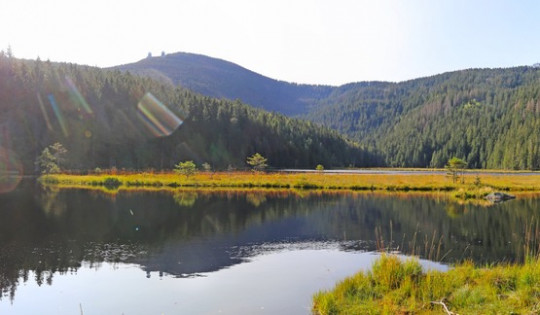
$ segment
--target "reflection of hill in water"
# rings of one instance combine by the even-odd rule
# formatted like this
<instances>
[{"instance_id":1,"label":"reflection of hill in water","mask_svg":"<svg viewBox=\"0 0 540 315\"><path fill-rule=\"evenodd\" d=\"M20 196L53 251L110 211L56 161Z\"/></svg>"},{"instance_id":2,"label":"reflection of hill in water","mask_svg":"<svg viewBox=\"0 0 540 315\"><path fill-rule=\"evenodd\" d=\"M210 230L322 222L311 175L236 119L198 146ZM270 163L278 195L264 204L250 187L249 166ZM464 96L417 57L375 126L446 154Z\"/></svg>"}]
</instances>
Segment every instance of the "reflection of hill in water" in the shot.
<instances>
[{"instance_id":1,"label":"reflection of hill in water","mask_svg":"<svg viewBox=\"0 0 540 315\"><path fill-rule=\"evenodd\" d=\"M509 260L522 257L522 236L531 217L538 216L539 199L517 200L487 208L470 205L461 205L415 195L388 196L373 194L348 195L344 194L323 195L311 194L302 197L290 192L274 192L267 194L257 191L246 193L223 192L212 194L190 191L172 194L159 192L119 193L113 197L97 192L75 190L61 191L42 190L30 183L26 183L10 194L0 195L1 208L0 213L0 285L6 294L14 294L19 281L25 281L29 271L35 271L37 283L52 282L53 274L77 270L83 260L96 264L102 261L138 263L146 271L157 271L182 276L213 271L241 262L252 254L247 248L263 244L298 243L317 241L349 241L341 246L347 250L375 250L375 228L387 244L390 239L406 252L412 252L441 257L447 253L445 260L450 261L467 257L483 262ZM441 236L444 242L438 249L437 244ZM435 248L430 250L433 241Z\"/></svg>"}]
</instances>

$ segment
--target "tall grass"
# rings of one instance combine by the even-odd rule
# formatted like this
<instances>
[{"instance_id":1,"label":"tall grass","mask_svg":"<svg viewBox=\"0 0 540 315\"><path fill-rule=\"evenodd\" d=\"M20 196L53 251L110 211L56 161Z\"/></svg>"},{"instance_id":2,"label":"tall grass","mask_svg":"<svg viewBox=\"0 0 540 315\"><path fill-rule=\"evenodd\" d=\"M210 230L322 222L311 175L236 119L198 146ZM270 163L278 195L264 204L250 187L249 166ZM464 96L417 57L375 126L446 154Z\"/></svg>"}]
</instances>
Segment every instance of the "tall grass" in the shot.
<instances>
[{"instance_id":1,"label":"tall grass","mask_svg":"<svg viewBox=\"0 0 540 315\"><path fill-rule=\"evenodd\" d=\"M496 176L488 174L472 175L465 175L465 183L453 183L450 177L439 174L416 174L412 175L394 174L333 174L311 173L267 173L233 172L206 173L202 172L188 177L170 173L109 173L89 175L73 175L63 174L45 175L40 180L45 183L63 186L76 185L107 186L107 182L115 181L115 186L138 187L214 187L247 188L278 188L289 189L373 191L406 192L414 191L425 192L453 192L454 197L465 200L470 199L479 199L493 191L498 190L517 192L540 192L540 176L512 175Z\"/></svg>"},{"instance_id":2,"label":"tall grass","mask_svg":"<svg viewBox=\"0 0 540 315\"><path fill-rule=\"evenodd\" d=\"M503 263L484 266L476 266L470 261L465 261L444 272L434 270L424 271L417 258L413 257L404 260L395 255L388 253L389 247L384 247L384 242L380 237L380 232L376 231L378 248L384 253L373 264L370 270L358 273L341 281L331 291L320 291L314 295L312 310L313 314L451 314L540 314L540 225L537 219L533 218L525 229L524 259L522 264ZM431 260L439 260L442 237L437 237L434 231L433 236L424 238L424 256ZM417 243L415 234L412 243ZM417 247L412 245L413 252Z\"/></svg>"},{"instance_id":3,"label":"tall grass","mask_svg":"<svg viewBox=\"0 0 540 315\"><path fill-rule=\"evenodd\" d=\"M371 270L358 273L338 283L332 291L320 291L314 295L312 311L315 314L444 314L446 308L451 312L462 314L538 314L540 310L540 260L537 258L528 260L524 265L504 265L476 267L470 262L464 262L445 272L433 270L424 271L416 258L410 258L404 261L394 255L384 254L373 263Z\"/></svg>"},{"instance_id":4,"label":"tall grass","mask_svg":"<svg viewBox=\"0 0 540 315\"><path fill-rule=\"evenodd\" d=\"M524 251L526 260L540 260L540 224L537 218L533 218L530 222L526 229L525 234Z\"/></svg>"}]
</instances>

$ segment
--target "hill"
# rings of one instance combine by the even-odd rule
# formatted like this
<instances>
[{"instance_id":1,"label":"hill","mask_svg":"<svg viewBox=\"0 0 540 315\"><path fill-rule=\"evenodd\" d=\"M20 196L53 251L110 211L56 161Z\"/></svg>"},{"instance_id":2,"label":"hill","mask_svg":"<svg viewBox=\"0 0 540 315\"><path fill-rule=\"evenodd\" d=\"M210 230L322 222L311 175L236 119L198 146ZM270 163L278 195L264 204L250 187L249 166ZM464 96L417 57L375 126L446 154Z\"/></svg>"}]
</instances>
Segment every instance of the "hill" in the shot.
<instances>
[{"instance_id":1,"label":"hill","mask_svg":"<svg viewBox=\"0 0 540 315\"><path fill-rule=\"evenodd\" d=\"M249 70L230 62L201 55L186 53L175 53L157 57L149 57L134 63L113 67L122 71L140 75L144 75L180 86L207 96L232 100L238 99L245 103L270 111L274 111L291 116L308 113L311 105L316 104L318 100L328 96L332 90L330 86L303 85L274 80Z\"/></svg>"},{"instance_id":2,"label":"hill","mask_svg":"<svg viewBox=\"0 0 540 315\"><path fill-rule=\"evenodd\" d=\"M364 82L352 83L337 87L298 85L270 79L226 61L193 54L178 53L164 56L145 59L133 64L117 67L134 73L151 75L209 96L241 99L250 104L291 116L295 115L336 130L356 140L369 151L380 157L375 164L382 166L405 167L443 167L448 159L455 156L465 159L471 168L540 169L540 163L540 69L536 67L521 67L502 69L471 69L446 73L399 83L387 82Z\"/></svg>"},{"instance_id":3,"label":"hill","mask_svg":"<svg viewBox=\"0 0 540 315\"><path fill-rule=\"evenodd\" d=\"M299 167L312 168L319 163L329 166L367 165L367 157L358 145L344 138L335 131L307 122L253 108L238 101L222 100L200 95L193 92L145 77L136 76L118 71L76 65L16 59L0 53L0 160L0 171L14 171L23 167L26 173L37 171L34 162L44 148L58 141L69 151L63 167L70 169L118 168L135 169L153 168L158 169L169 169L181 160L193 160L198 164L206 162L218 169L246 167L246 157L258 152L267 157L270 165L276 167Z\"/></svg>"},{"instance_id":4,"label":"hill","mask_svg":"<svg viewBox=\"0 0 540 315\"><path fill-rule=\"evenodd\" d=\"M540 169L540 69L533 67L518 67L505 69L472 69L447 73L399 83L377 82L367 82L344 85L336 89L312 111L305 118L342 132L357 140L369 150L381 156L386 165L397 167L443 167L450 157L456 156L466 160L470 168Z\"/></svg>"}]
</instances>

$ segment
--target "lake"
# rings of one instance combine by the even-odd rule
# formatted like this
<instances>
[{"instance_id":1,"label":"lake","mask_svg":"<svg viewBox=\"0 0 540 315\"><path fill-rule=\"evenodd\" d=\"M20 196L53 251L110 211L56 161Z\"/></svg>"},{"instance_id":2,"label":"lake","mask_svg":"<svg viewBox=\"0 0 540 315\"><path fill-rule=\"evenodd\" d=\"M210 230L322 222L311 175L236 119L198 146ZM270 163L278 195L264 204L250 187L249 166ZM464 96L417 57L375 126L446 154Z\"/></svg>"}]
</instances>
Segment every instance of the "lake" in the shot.
<instances>
[{"instance_id":1,"label":"lake","mask_svg":"<svg viewBox=\"0 0 540 315\"><path fill-rule=\"evenodd\" d=\"M367 269L376 257L375 250L385 248L419 255L425 268L446 269L446 264L468 258L482 263L519 260L523 258L525 228L540 215L540 198L519 199L487 207L450 201L442 196L435 197L421 194L335 193L279 191L121 191L115 194L100 191L44 189L33 181L24 179L14 191L0 194L0 285L2 289L0 314L180 314L296 314L309 313L312 295L319 290L331 288L337 281L362 269Z\"/></svg>"}]
</instances>

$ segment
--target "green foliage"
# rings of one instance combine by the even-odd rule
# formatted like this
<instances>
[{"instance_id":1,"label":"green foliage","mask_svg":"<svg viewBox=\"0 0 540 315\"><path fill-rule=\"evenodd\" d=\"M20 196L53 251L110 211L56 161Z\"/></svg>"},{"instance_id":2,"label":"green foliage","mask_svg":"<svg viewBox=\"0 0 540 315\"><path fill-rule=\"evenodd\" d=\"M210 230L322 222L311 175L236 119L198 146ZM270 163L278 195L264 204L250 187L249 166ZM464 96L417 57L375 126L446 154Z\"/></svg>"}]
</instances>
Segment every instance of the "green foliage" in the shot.
<instances>
[{"instance_id":1,"label":"green foliage","mask_svg":"<svg viewBox=\"0 0 540 315\"><path fill-rule=\"evenodd\" d=\"M61 170L60 166L65 163L65 155L67 154L67 150L59 143L55 143L45 148L37 159L35 163L40 169L42 174L50 174L59 173Z\"/></svg>"},{"instance_id":2,"label":"green foliage","mask_svg":"<svg viewBox=\"0 0 540 315\"><path fill-rule=\"evenodd\" d=\"M470 101L463 105L463 109L466 111L472 112L480 108L483 105L475 99L470 100Z\"/></svg>"},{"instance_id":3,"label":"green foliage","mask_svg":"<svg viewBox=\"0 0 540 315\"><path fill-rule=\"evenodd\" d=\"M462 179L462 184L464 181L463 171L467 164L465 161L456 157L454 157L449 160L445 166L445 167L448 171L448 173L452 178L453 182L456 183L460 174Z\"/></svg>"},{"instance_id":4,"label":"green foliage","mask_svg":"<svg viewBox=\"0 0 540 315\"><path fill-rule=\"evenodd\" d=\"M188 178L193 175L197 173L197 168L194 162L190 160L190 161L179 162L179 163L175 165L174 171L179 174L184 175Z\"/></svg>"},{"instance_id":5,"label":"green foliage","mask_svg":"<svg viewBox=\"0 0 540 315\"><path fill-rule=\"evenodd\" d=\"M332 291L317 293L314 297L313 314L329 314L434 313L439 314L444 312L442 303L452 312L463 314L471 314L484 313L489 314L536 313L538 309L538 300L540 284L540 260L532 260L522 265L504 265L481 268L466 262L445 272L435 271L423 271L417 260L411 259L405 262L395 256L384 255L374 262L371 272L361 272L338 283Z\"/></svg>"},{"instance_id":6,"label":"green foliage","mask_svg":"<svg viewBox=\"0 0 540 315\"><path fill-rule=\"evenodd\" d=\"M346 139L337 132L314 124L253 108L240 102L203 96L161 81L120 72L90 67L39 61L21 60L0 55L0 111L2 115L0 123L10 137L11 149L19 157L25 170L32 170L36 158L49 143L60 142L69 148L69 156L57 166L80 170L107 169L171 169L179 161L192 160L198 163L205 161L218 171L230 165L236 166L245 164L245 157L253 152L259 152L269 159L274 167L289 167L312 168L318 163L337 167L352 164L356 166L368 166L369 156L359 145ZM141 112L136 105L148 91L184 122L167 137L157 136L153 122L141 116ZM166 122L159 121L163 127L168 128ZM8 143L3 138L0 143Z\"/></svg>"},{"instance_id":7,"label":"green foliage","mask_svg":"<svg viewBox=\"0 0 540 315\"><path fill-rule=\"evenodd\" d=\"M321 172L324 171L324 166L322 164L318 164L316 167L316 170Z\"/></svg>"},{"instance_id":8,"label":"green foliage","mask_svg":"<svg viewBox=\"0 0 540 315\"><path fill-rule=\"evenodd\" d=\"M56 163L54 156L50 153L50 151L48 147L43 150L41 154L36 161L36 163L39 167L41 171L42 174L49 174L58 173L61 171Z\"/></svg>"},{"instance_id":9,"label":"green foliage","mask_svg":"<svg viewBox=\"0 0 540 315\"><path fill-rule=\"evenodd\" d=\"M202 164L202 169L206 172L211 172L212 170L212 168L210 164L206 162Z\"/></svg>"},{"instance_id":10,"label":"green foliage","mask_svg":"<svg viewBox=\"0 0 540 315\"><path fill-rule=\"evenodd\" d=\"M64 148L62 144L58 142L57 142L50 146L49 147L51 152L57 164L61 167L65 164L66 160L66 156L68 151Z\"/></svg>"},{"instance_id":11,"label":"green foliage","mask_svg":"<svg viewBox=\"0 0 540 315\"><path fill-rule=\"evenodd\" d=\"M267 168L268 164L267 163L267 159L262 156L261 154L257 153L255 153L255 154L247 158L247 159L246 163L251 166L253 171L255 171L259 172L263 171Z\"/></svg>"},{"instance_id":12,"label":"green foliage","mask_svg":"<svg viewBox=\"0 0 540 315\"><path fill-rule=\"evenodd\" d=\"M442 168L451 156L460 156L467 160L470 168L540 169L540 89L538 83L540 79L540 70L532 67L519 67L507 69L478 69L459 71L398 83L382 82L365 82L348 84L338 87L295 85L271 80L249 72L235 65L203 56L187 54L175 54L160 58L154 58L118 68L141 74L164 73L168 80L209 96L224 96L230 99L242 99L248 103L270 110L292 115L303 114L305 118L339 131L358 141L370 153L362 162L354 161L354 165L365 164L396 167L433 167ZM299 147L307 148L321 142L306 137L304 143L294 143ZM254 148L266 155L277 165L279 161L258 147Z\"/></svg>"},{"instance_id":13,"label":"green foliage","mask_svg":"<svg viewBox=\"0 0 540 315\"><path fill-rule=\"evenodd\" d=\"M478 187L481 186L482 183L479 175L477 175L476 174L475 179L473 184Z\"/></svg>"},{"instance_id":14,"label":"green foliage","mask_svg":"<svg viewBox=\"0 0 540 315\"><path fill-rule=\"evenodd\" d=\"M103 182L103 186L104 186L108 189L115 189L122 185L122 183L118 178L114 177L106 177Z\"/></svg>"},{"instance_id":15,"label":"green foliage","mask_svg":"<svg viewBox=\"0 0 540 315\"><path fill-rule=\"evenodd\" d=\"M466 160L470 168L540 169L540 73L540 69L529 67L518 67L507 69L478 69L459 71L398 83L380 82L365 82L345 85L334 89L328 98L322 100L306 117L311 120L340 131L357 140L364 147L376 156L380 156L379 164L394 167L443 167L452 156L459 156Z\"/></svg>"},{"instance_id":16,"label":"green foliage","mask_svg":"<svg viewBox=\"0 0 540 315\"><path fill-rule=\"evenodd\" d=\"M173 195L173 198L176 204L183 207L192 207L195 203L198 197L198 196L197 192L178 192Z\"/></svg>"},{"instance_id":17,"label":"green foliage","mask_svg":"<svg viewBox=\"0 0 540 315\"><path fill-rule=\"evenodd\" d=\"M315 168L318 162L328 167L358 166L441 167L454 155L466 160L471 168L540 169L540 69L525 67L458 71L400 83L368 82L349 84L340 87L288 86L292 90L286 101L278 102L296 114L311 110L306 115L313 123L255 109L240 102L202 96L165 82L118 71L49 62L21 60L0 54L0 111L2 115L2 125L10 136L11 149L20 158L25 170L31 170L35 159L49 143L60 142L70 149L69 157L58 168L87 169L116 167L130 169L170 169L179 160L207 161L217 170L244 163L246 155L259 152L269 159L275 167ZM155 137L151 126L143 119L135 106L148 91L184 122L169 137ZM172 55L158 58L151 58L142 62L169 62ZM211 80L220 81L222 91L227 81L223 72ZM321 128L319 124L335 129L358 141L354 143L330 128ZM298 98L303 98L303 105L293 106ZM52 100L56 103L59 116L53 111ZM252 95L266 95L260 89ZM201 83L206 88L213 84ZM265 108L284 111L277 107Z\"/></svg>"}]
</instances>

